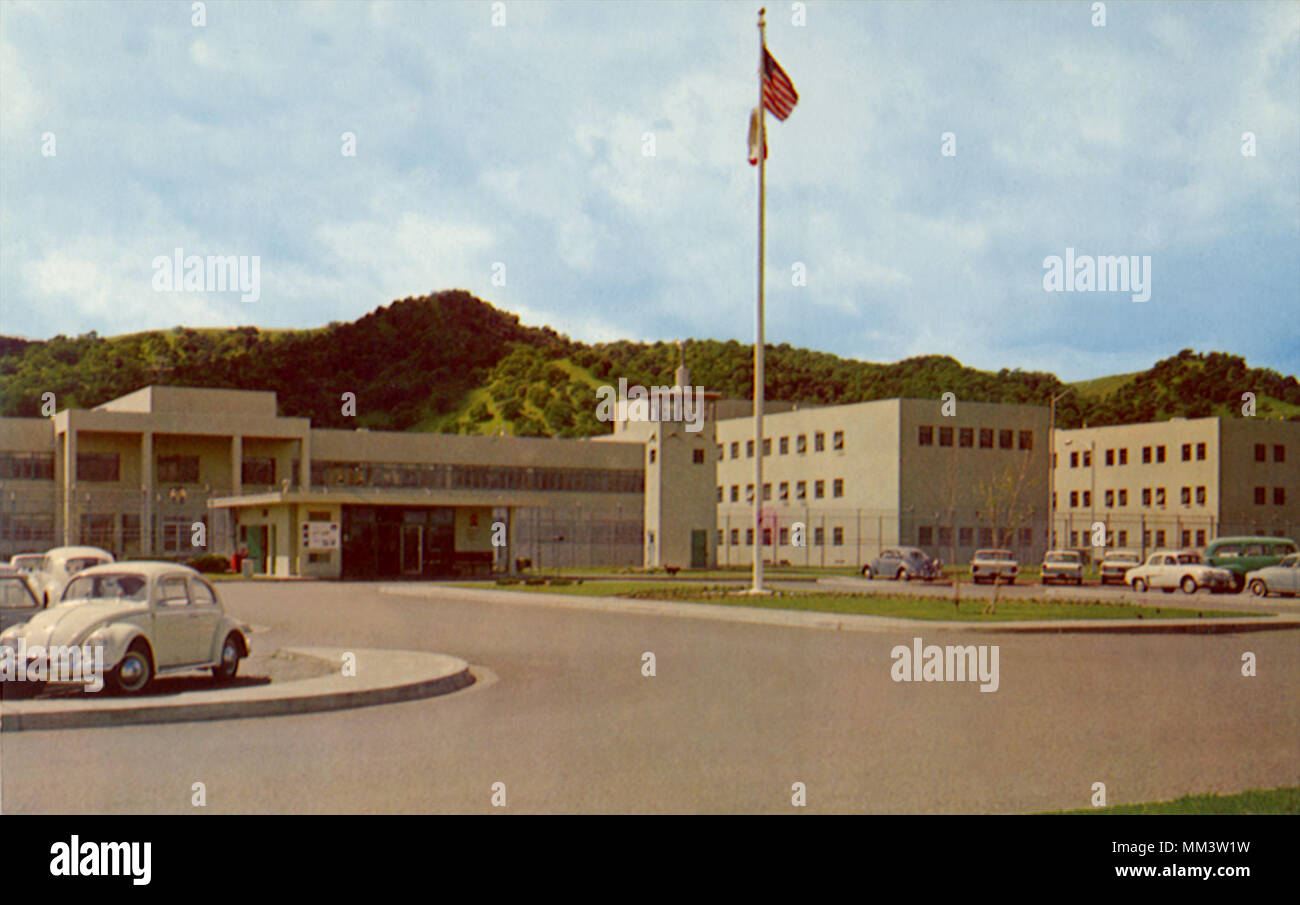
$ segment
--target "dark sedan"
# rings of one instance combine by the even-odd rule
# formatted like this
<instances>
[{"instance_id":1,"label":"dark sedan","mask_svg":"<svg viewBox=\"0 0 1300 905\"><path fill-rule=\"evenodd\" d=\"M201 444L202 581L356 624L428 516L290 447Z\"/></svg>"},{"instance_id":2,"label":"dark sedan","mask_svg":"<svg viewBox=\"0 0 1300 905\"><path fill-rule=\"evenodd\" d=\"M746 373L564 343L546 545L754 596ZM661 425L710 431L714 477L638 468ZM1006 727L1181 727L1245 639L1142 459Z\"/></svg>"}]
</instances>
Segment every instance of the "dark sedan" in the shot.
<instances>
[{"instance_id":1,"label":"dark sedan","mask_svg":"<svg viewBox=\"0 0 1300 905\"><path fill-rule=\"evenodd\" d=\"M930 557L921 549L909 547L884 548L877 557L863 566L861 572L863 577L870 578L880 577L907 581L913 579L931 580L941 576L941 564L937 559Z\"/></svg>"}]
</instances>

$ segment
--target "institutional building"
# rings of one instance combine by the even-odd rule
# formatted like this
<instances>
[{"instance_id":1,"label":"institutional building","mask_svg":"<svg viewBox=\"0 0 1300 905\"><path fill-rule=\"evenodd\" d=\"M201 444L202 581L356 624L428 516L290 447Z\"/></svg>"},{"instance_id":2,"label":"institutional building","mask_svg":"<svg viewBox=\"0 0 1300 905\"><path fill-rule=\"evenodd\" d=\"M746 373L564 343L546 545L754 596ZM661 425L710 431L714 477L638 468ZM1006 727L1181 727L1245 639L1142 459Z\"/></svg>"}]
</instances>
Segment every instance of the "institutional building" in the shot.
<instances>
[{"instance_id":1,"label":"institutional building","mask_svg":"<svg viewBox=\"0 0 1300 905\"><path fill-rule=\"evenodd\" d=\"M977 547L1011 548L1026 562L1045 550L1048 503L1048 412L1047 407L918 399L893 399L837 406L798 409L764 416L763 538L765 560L815 566L859 566L889 545L918 546L948 562L967 560ZM752 418L737 417L717 422L716 540L719 564L752 564L755 546L753 515L755 449ZM805 544L796 545L800 525Z\"/></svg>"},{"instance_id":2,"label":"institutional building","mask_svg":"<svg viewBox=\"0 0 1300 905\"><path fill-rule=\"evenodd\" d=\"M1300 423L1251 417L1176 418L1162 422L1056 431L1055 444L1055 536L1059 544L1072 548L1089 548L1094 524L1104 525L1108 546L1146 551L1162 547L1198 548L1219 536L1266 535L1296 537L1300 531Z\"/></svg>"}]
</instances>

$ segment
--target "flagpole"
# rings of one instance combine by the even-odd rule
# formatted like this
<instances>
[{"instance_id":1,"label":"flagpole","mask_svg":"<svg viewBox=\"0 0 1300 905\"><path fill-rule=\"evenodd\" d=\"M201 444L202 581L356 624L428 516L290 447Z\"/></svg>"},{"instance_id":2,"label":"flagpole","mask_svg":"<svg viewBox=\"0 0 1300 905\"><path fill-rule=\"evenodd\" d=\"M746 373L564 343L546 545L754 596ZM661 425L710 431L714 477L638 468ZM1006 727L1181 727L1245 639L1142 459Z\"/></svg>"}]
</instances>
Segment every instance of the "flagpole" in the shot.
<instances>
[{"instance_id":1,"label":"flagpole","mask_svg":"<svg viewBox=\"0 0 1300 905\"><path fill-rule=\"evenodd\" d=\"M758 78L758 107L759 129L758 156L758 247L757 280L756 337L754 351L754 427L755 465L753 570L751 594L765 594L763 583L763 540L762 527L763 483L763 424L765 387L764 366L764 277L765 251L765 166L766 152L765 121L766 117L763 94L765 61L765 7L759 13L760 48Z\"/></svg>"}]
</instances>

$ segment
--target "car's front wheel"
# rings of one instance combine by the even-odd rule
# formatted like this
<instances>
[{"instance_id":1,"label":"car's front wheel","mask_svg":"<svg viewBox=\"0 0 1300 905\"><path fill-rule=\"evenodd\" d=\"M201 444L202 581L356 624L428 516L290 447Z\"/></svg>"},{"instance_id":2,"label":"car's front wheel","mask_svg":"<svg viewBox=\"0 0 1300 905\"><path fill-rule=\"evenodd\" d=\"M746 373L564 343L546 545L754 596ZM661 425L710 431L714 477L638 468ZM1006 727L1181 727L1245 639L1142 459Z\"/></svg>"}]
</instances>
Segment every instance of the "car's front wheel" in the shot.
<instances>
[{"instance_id":1,"label":"car's front wheel","mask_svg":"<svg viewBox=\"0 0 1300 905\"><path fill-rule=\"evenodd\" d=\"M1198 585L1195 579L1191 576L1185 576L1180 583L1180 587L1183 593L1190 595L1195 594L1198 589Z\"/></svg>"},{"instance_id":2,"label":"car's front wheel","mask_svg":"<svg viewBox=\"0 0 1300 905\"><path fill-rule=\"evenodd\" d=\"M1268 596L1268 589L1266 583L1261 579L1255 579L1250 584L1250 589L1254 596L1263 598Z\"/></svg>"},{"instance_id":3,"label":"car's front wheel","mask_svg":"<svg viewBox=\"0 0 1300 905\"><path fill-rule=\"evenodd\" d=\"M1244 575L1234 572L1232 578L1232 593L1239 593L1245 588L1245 579Z\"/></svg>"},{"instance_id":4,"label":"car's front wheel","mask_svg":"<svg viewBox=\"0 0 1300 905\"><path fill-rule=\"evenodd\" d=\"M896 580L901 581L909 581L911 576L906 568L900 568L896 576Z\"/></svg>"},{"instance_id":5,"label":"car's front wheel","mask_svg":"<svg viewBox=\"0 0 1300 905\"><path fill-rule=\"evenodd\" d=\"M1132 582L1133 590L1138 593L1144 593L1148 590L1149 586L1147 582L1141 578L1137 578Z\"/></svg>"},{"instance_id":6,"label":"car's front wheel","mask_svg":"<svg viewBox=\"0 0 1300 905\"><path fill-rule=\"evenodd\" d=\"M870 580L874 577L872 569L870 565L864 565L862 569L862 576L866 579Z\"/></svg>"},{"instance_id":7,"label":"car's front wheel","mask_svg":"<svg viewBox=\"0 0 1300 905\"><path fill-rule=\"evenodd\" d=\"M237 672L242 654L240 645L236 637L232 634L225 639L222 646L220 661L216 666L212 667L212 675L219 681L228 681L233 679Z\"/></svg>"},{"instance_id":8,"label":"car's front wheel","mask_svg":"<svg viewBox=\"0 0 1300 905\"><path fill-rule=\"evenodd\" d=\"M143 644L137 643L131 647L108 676L108 685L114 692L122 694L133 694L142 691L151 681L153 673L153 666L148 650Z\"/></svg>"}]
</instances>

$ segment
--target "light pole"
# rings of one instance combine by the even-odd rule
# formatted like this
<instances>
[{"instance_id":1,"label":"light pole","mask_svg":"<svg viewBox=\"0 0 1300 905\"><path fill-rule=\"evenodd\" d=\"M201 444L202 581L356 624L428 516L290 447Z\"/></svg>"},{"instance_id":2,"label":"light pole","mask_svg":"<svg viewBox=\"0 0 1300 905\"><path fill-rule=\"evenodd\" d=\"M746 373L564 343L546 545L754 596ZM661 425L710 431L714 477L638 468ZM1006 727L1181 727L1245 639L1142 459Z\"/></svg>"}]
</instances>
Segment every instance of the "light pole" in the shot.
<instances>
[{"instance_id":1,"label":"light pole","mask_svg":"<svg viewBox=\"0 0 1300 905\"><path fill-rule=\"evenodd\" d=\"M1055 529L1055 492L1056 449L1054 440L1055 424L1055 410L1057 401L1074 391L1074 387L1068 386L1065 390L1051 397L1049 407L1049 472L1048 528L1047 545L1050 550L1056 546L1053 536Z\"/></svg>"}]
</instances>

